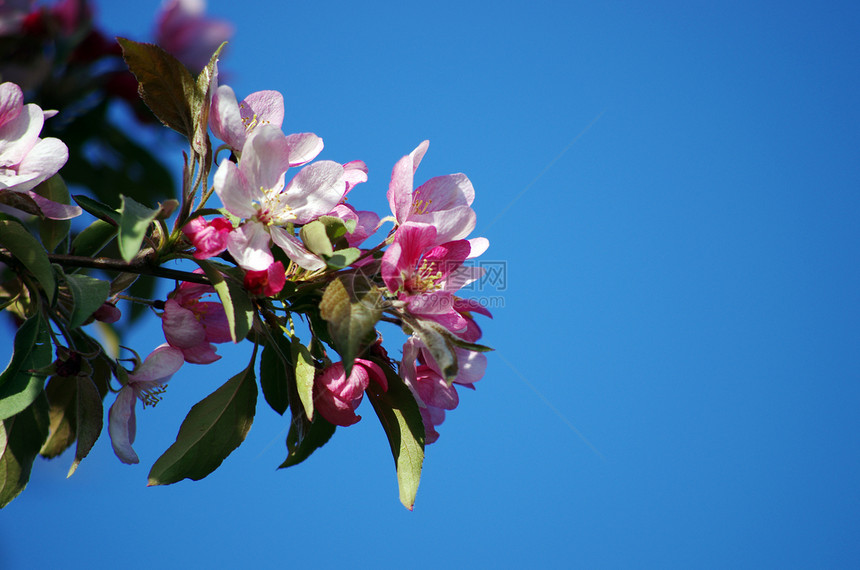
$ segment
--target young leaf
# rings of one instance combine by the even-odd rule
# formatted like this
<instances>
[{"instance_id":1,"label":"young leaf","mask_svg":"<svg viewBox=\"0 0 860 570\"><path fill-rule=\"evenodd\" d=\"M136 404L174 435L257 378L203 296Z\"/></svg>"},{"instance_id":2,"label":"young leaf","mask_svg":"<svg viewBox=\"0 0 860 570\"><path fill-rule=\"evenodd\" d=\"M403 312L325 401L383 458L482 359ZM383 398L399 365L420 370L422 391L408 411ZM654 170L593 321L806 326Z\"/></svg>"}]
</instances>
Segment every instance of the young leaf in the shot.
<instances>
[{"instance_id":1,"label":"young leaf","mask_svg":"<svg viewBox=\"0 0 860 570\"><path fill-rule=\"evenodd\" d=\"M327 234L325 225L317 219L303 226L300 232L300 236L308 250L318 255L332 256L333 252L332 245Z\"/></svg>"},{"instance_id":2,"label":"young leaf","mask_svg":"<svg viewBox=\"0 0 860 570\"><path fill-rule=\"evenodd\" d=\"M373 287L357 288L352 276L340 276L328 285L319 304L320 316L328 322L328 328L337 350L341 357L346 375L350 374L354 359L368 343L374 339L374 328L382 314L378 291Z\"/></svg>"},{"instance_id":3,"label":"young leaf","mask_svg":"<svg viewBox=\"0 0 860 570\"><path fill-rule=\"evenodd\" d=\"M304 416L294 416L290 428L287 439L288 455L284 462L280 465L278 469L294 466L306 460L314 451L327 443L335 432L337 427L318 415L311 424ZM302 437L299 432L303 432Z\"/></svg>"},{"instance_id":4,"label":"young leaf","mask_svg":"<svg viewBox=\"0 0 860 570\"><path fill-rule=\"evenodd\" d=\"M326 259L328 266L337 269L341 269L347 267L356 261L361 255L361 251L357 248L346 248L333 252L335 253Z\"/></svg>"},{"instance_id":5,"label":"young leaf","mask_svg":"<svg viewBox=\"0 0 860 570\"><path fill-rule=\"evenodd\" d=\"M387 435L396 465L400 499L404 506L412 510L420 479L424 455L425 429L418 405L409 389L387 361L375 357L369 357L384 370L388 383L388 390L383 392L378 384L371 382L366 393Z\"/></svg>"},{"instance_id":6,"label":"young leaf","mask_svg":"<svg viewBox=\"0 0 860 570\"><path fill-rule=\"evenodd\" d=\"M233 342L239 342L245 338L250 330L253 320L254 311L253 306L243 287L233 280L225 277L220 270L224 266L207 261L193 260L201 267L216 291L225 309Z\"/></svg>"},{"instance_id":7,"label":"young leaf","mask_svg":"<svg viewBox=\"0 0 860 570\"><path fill-rule=\"evenodd\" d=\"M74 306L69 321L69 328L76 328L82 325L108 298L111 286L109 282L90 277L85 275L72 274L65 277L74 301Z\"/></svg>"},{"instance_id":8,"label":"young leaf","mask_svg":"<svg viewBox=\"0 0 860 570\"><path fill-rule=\"evenodd\" d=\"M76 405L76 429L77 443L75 455L75 459L70 468L67 478L73 474L82 460L86 457L94 445L102 431L104 414L100 392L89 376L82 374L76 377L77 390Z\"/></svg>"},{"instance_id":9,"label":"young leaf","mask_svg":"<svg viewBox=\"0 0 860 570\"><path fill-rule=\"evenodd\" d=\"M121 255L126 262L130 262L138 253L150 224L156 219L159 211L151 209L126 196L121 196L122 204L120 211L118 242Z\"/></svg>"},{"instance_id":10,"label":"young leaf","mask_svg":"<svg viewBox=\"0 0 860 570\"><path fill-rule=\"evenodd\" d=\"M0 220L0 245L8 250L36 279L46 294L49 301L53 301L56 291L56 285L52 268L46 252L42 244L18 223L10 220Z\"/></svg>"},{"instance_id":11,"label":"young leaf","mask_svg":"<svg viewBox=\"0 0 860 570\"><path fill-rule=\"evenodd\" d=\"M33 462L48 435L48 405L47 400L43 394L28 407L16 415L6 419L0 425L0 508L4 507L23 491L28 482Z\"/></svg>"},{"instance_id":12,"label":"young leaf","mask_svg":"<svg viewBox=\"0 0 860 570\"><path fill-rule=\"evenodd\" d=\"M19 343L18 335L22 333L20 328L16 335L15 346L16 353L0 379L0 419L6 419L20 412L32 404L43 391L46 374L37 371L50 365L52 360L52 347L47 327L40 315L36 314L24 324L29 324L31 320L35 319L37 328L35 338L30 346L21 348L22 357L17 362L17 369L12 369L12 365L16 363L19 350L19 344L23 344L24 339ZM27 338L31 338L29 329L25 334Z\"/></svg>"},{"instance_id":13,"label":"young leaf","mask_svg":"<svg viewBox=\"0 0 860 570\"><path fill-rule=\"evenodd\" d=\"M117 38L123 52L123 56L129 68L139 82L138 92L145 103L162 123L185 136L190 142L194 139L194 122L192 112L192 103L197 96L197 86L189 71L175 57L156 45L136 42L123 38Z\"/></svg>"},{"instance_id":14,"label":"young leaf","mask_svg":"<svg viewBox=\"0 0 860 570\"><path fill-rule=\"evenodd\" d=\"M245 438L253 421L257 396L253 360L249 366L192 408L182 424L175 442L154 464L149 474L149 485L171 484L186 478L194 480L202 479L217 468L230 453L240 445Z\"/></svg>"}]
</instances>

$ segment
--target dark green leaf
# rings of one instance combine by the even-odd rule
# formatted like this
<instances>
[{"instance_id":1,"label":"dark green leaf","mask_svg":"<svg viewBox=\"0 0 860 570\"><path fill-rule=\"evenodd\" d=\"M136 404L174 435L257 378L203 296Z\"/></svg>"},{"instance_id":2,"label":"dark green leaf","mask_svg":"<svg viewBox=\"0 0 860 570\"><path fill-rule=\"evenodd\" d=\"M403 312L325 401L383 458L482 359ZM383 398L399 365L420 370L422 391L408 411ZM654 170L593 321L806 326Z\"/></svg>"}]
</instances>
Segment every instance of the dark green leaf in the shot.
<instances>
[{"instance_id":1,"label":"dark green leaf","mask_svg":"<svg viewBox=\"0 0 860 570\"><path fill-rule=\"evenodd\" d=\"M328 442L336 430L336 426L328 422L318 414L312 423L308 422L304 415L293 417L287 439L288 457L278 468L286 468L299 464L309 457L314 451Z\"/></svg>"},{"instance_id":2,"label":"dark green leaf","mask_svg":"<svg viewBox=\"0 0 860 570\"><path fill-rule=\"evenodd\" d=\"M0 220L0 245L8 250L36 279L44 290L49 301L53 301L56 293L56 283L54 279L53 270L46 251L40 242L18 223L8 220Z\"/></svg>"},{"instance_id":3,"label":"dark green leaf","mask_svg":"<svg viewBox=\"0 0 860 570\"><path fill-rule=\"evenodd\" d=\"M6 419L0 425L0 508L4 507L16 497L27 485L34 460L48 435L48 403L43 393L31 405L16 415Z\"/></svg>"},{"instance_id":4,"label":"dark green leaf","mask_svg":"<svg viewBox=\"0 0 860 570\"><path fill-rule=\"evenodd\" d=\"M369 357L384 369L388 383L388 390L384 392L380 386L374 382L370 383L366 393L387 435L396 466L400 498L403 505L412 510L420 479L424 455L425 429L418 405L409 389L387 361L375 357Z\"/></svg>"},{"instance_id":5,"label":"dark green leaf","mask_svg":"<svg viewBox=\"0 0 860 570\"><path fill-rule=\"evenodd\" d=\"M39 453L44 457L50 459L57 457L73 444L77 438L75 417L77 409L77 385L75 377L65 377L53 376L48 381L45 390L49 404L49 435Z\"/></svg>"},{"instance_id":6,"label":"dark green leaf","mask_svg":"<svg viewBox=\"0 0 860 570\"><path fill-rule=\"evenodd\" d=\"M156 45L134 42L124 38L117 38L122 48L124 58L129 68L139 82L138 92L145 103L162 123L185 136L190 142L194 139L194 123L192 111L192 103L196 97L197 86L188 69L173 56Z\"/></svg>"},{"instance_id":7,"label":"dark green leaf","mask_svg":"<svg viewBox=\"0 0 860 570\"><path fill-rule=\"evenodd\" d=\"M115 226L119 226L120 212L109 206L103 203L84 195L74 195L73 199L84 211L105 222Z\"/></svg>"},{"instance_id":8,"label":"dark green leaf","mask_svg":"<svg viewBox=\"0 0 860 570\"><path fill-rule=\"evenodd\" d=\"M342 360L346 375L350 374L354 359L366 345L375 340L375 326L381 316L380 294L375 287L368 287L365 283L356 281L354 275L340 276L328 285L319 304L320 315L328 322L329 331Z\"/></svg>"},{"instance_id":9,"label":"dark green leaf","mask_svg":"<svg viewBox=\"0 0 860 570\"><path fill-rule=\"evenodd\" d=\"M74 473L80 463L89 453L101 433L103 426L103 414L102 399L98 388L89 376L82 374L76 377L77 390L76 405L76 430L77 442L75 459L67 475L69 477Z\"/></svg>"},{"instance_id":10,"label":"dark green leaf","mask_svg":"<svg viewBox=\"0 0 860 570\"><path fill-rule=\"evenodd\" d=\"M34 371L45 368L51 364L53 351L47 326L38 314L30 319L37 319L38 330L34 341L29 350L25 350L26 354L20 361L18 369L6 379L7 373L12 371L8 368L3 374L3 380L0 384L0 419L6 419L20 412L29 406L43 391L46 374ZM16 353L18 342L18 335L16 335Z\"/></svg>"},{"instance_id":11,"label":"dark green leaf","mask_svg":"<svg viewBox=\"0 0 860 570\"><path fill-rule=\"evenodd\" d=\"M126 262L130 262L138 253L150 225L157 217L158 211L147 207L126 196L121 196L122 204L120 211L121 217L119 221L118 243L121 255Z\"/></svg>"},{"instance_id":12,"label":"dark green leaf","mask_svg":"<svg viewBox=\"0 0 860 570\"><path fill-rule=\"evenodd\" d=\"M83 230L73 239L71 248L72 254L83 256L94 257L116 236L118 229L117 225L112 225L102 220L95 220L92 224Z\"/></svg>"},{"instance_id":13,"label":"dark green leaf","mask_svg":"<svg viewBox=\"0 0 860 570\"><path fill-rule=\"evenodd\" d=\"M17 375L23 364L28 358L37 339L42 320L40 314L35 314L25 321L18 329L16 333L13 345L13 352L9 363L4 371L0 375L0 390L8 382Z\"/></svg>"},{"instance_id":14,"label":"dark green leaf","mask_svg":"<svg viewBox=\"0 0 860 570\"><path fill-rule=\"evenodd\" d=\"M109 297L111 283L84 275L71 274L66 276L66 280L74 301L74 306L69 321L69 328L76 328L82 325Z\"/></svg>"},{"instance_id":15,"label":"dark green leaf","mask_svg":"<svg viewBox=\"0 0 860 570\"><path fill-rule=\"evenodd\" d=\"M265 399L272 409L283 416L289 405L290 382L295 382L295 372L293 362L291 342L278 331L273 335L272 342L266 344L262 352L260 363L260 384Z\"/></svg>"},{"instance_id":16,"label":"dark green leaf","mask_svg":"<svg viewBox=\"0 0 860 570\"><path fill-rule=\"evenodd\" d=\"M202 479L218 467L229 454L241 444L248 432L253 421L257 396L257 389L253 363L191 409L181 426L175 442L154 464L149 474L149 485L171 484L186 478L197 480Z\"/></svg>"},{"instance_id":17,"label":"dark green leaf","mask_svg":"<svg viewBox=\"0 0 860 570\"><path fill-rule=\"evenodd\" d=\"M221 272L222 268L230 269L225 266L202 260L193 260L201 267L216 291L224 307L228 319L232 340L238 342L244 339L250 330L253 320L254 308L244 288L232 278L227 277Z\"/></svg>"},{"instance_id":18,"label":"dark green leaf","mask_svg":"<svg viewBox=\"0 0 860 570\"><path fill-rule=\"evenodd\" d=\"M69 235L71 224L70 220L55 220L46 218L39 221L39 231L42 242L48 251L54 251L59 244ZM39 184L33 191L38 194L55 202L63 204L70 204L70 197L68 189L60 174L56 174Z\"/></svg>"}]
</instances>

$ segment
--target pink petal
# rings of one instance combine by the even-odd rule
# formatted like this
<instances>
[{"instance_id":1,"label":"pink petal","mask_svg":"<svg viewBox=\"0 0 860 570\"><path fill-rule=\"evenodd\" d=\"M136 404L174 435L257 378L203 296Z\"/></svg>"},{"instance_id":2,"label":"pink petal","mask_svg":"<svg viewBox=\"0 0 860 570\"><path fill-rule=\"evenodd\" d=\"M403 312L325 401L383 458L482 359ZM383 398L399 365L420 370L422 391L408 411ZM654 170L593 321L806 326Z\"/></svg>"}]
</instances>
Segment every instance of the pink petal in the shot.
<instances>
[{"instance_id":1,"label":"pink petal","mask_svg":"<svg viewBox=\"0 0 860 570\"><path fill-rule=\"evenodd\" d=\"M331 211L341 200L345 192L344 171L342 164L331 161L319 161L304 167L299 172L289 183L283 192L282 199L290 206L298 224L305 224Z\"/></svg>"},{"instance_id":2,"label":"pink petal","mask_svg":"<svg viewBox=\"0 0 860 570\"><path fill-rule=\"evenodd\" d=\"M289 258L302 268L313 271L326 267L325 262L319 257L308 251L300 241L282 228L273 225L270 229L272 239L276 245L282 249Z\"/></svg>"},{"instance_id":3,"label":"pink petal","mask_svg":"<svg viewBox=\"0 0 860 570\"><path fill-rule=\"evenodd\" d=\"M63 142L55 138L38 139L38 141L27 154L18 166L17 170L19 175L31 177L27 182L16 185L15 189L19 191L30 190L43 181L56 174L68 159L68 148Z\"/></svg>"},{"instance_id":4,"label":"pink petal","mask_svg":"<svg viewBox=\"0 0 860 570\"><path fill-rule=\"evenodd\" d=\"M23 93L20 87L14 83L10 82L0 83L0 129L4 125L16 119L21 113L23 109Z\"/></svg>"},{"instance_id":5,"label":"pink petal","mask_svg":"<svg viewBox=\"0 0 860 570\"><path fill-rule=\"evenodd\" d=\"M265 124L270 124L276 127L281 128L284 116L284 100L282 95L278 91L268 90L253 93L247 96L243 102L245 107L240 110L245 118L252 121L255 119L258 125Z\"/></svg>"},{"instance_id":6,"label":"pink petal","mask_svg":"<svg viewBox=\"0 0 860 570\"><path fill-rule=\"evenodd\" d=\"M181 306L175 299L168 299L165 304L165 308L162 314L162 327L166 339L171 346L184 350L206 342L206 332L203 325L199 322L193 311Z\"/></svg>"},{"instance_id":7,"label":"pink petal","mask_svg":"<svg viewBox=\"0 0 860 570\"><path fill-rule=\"evenodd\" d=\"M432 211L447 210L457 206L469 206L473 203L475 194L472 183L465 174L457 173L432 178L416 189L413 194L413 202L417 210L421 206L426 207Z\"/></svg>"},{"instance_id":8,"label":"pink petal","mask_svg":"<svg viewBox=\"0 0 860 570\"><path fill-rule=\"evenodd\" d=\"M62 204L46 198L32 191L27 191L27 193L37 204L43 215L47 218L57 220L67 220L78 216L82 214L82 209L76 205Z\"/></svg>"},{"instance_id":9,"label":"pink petal","mask_svg":"<svg viewBox=\"0 0 860 570\"><path fill-rule=\"evenodd\" d=\"M246 270L254 271L267 269L274 261L270 249L270 236L263 224L253 220L249 220L231 232L227 240L227 249L239 266Z\"/></svg>"},{"instance_id":10,"label":"pink petal","mask_svg":"<svg viewBox=\"0 0 860 570\"><path fill-rule=\"evenodd\" d=\"M457 206L451 209L423 214L413 214L409 219L411 221L433 225L437 230L437 234L436 243L442 243L466 238L476 225L476 215L473 209L469 206Z\"/></svg>"},{"instance_id":11,"label":"pink petal","mask_svg":"<svg viewBox=\"0 0 860 570\"><path fill-rule=\"evenodd\" d=\"M249 218L255 214L254 202L262 200L263 194L258 187L252 187L235 163L227 159L223 159L214 176L213 185L215 190L225 208L232 214L241 218Z\"/></svg>"},{"instance_id":12,"label":"pink petal","mask_svg":"<svg viewBox=\"0 0 860 570\"><path fill-rule=\"evenodd\" d=\"M24 105L22 112L15 118L0 126L0 167L10 167L19 164L36 144L44 122L44 116L41 108L34 104Z\"/></svg>"},{"instance_id":13,"label":"pink petal","mask_svg":"<svg viewBox=\"0 0 860 570\"><path fill-rule=\"evenodd\" d=\"M114 403L109 410L109 422L108 429L113 449L115 453L123 463L130 464L139 463L139 459L132 447L135 437L136 429L135 406L137 398L132 387L127 385L120 390Z\"/></svg>"},{"instance_id":14,"label":"pink petal","mask_svg":"<svg viewBox=\"0 0 860 570\"><path fill-rule=\"evenodd\" d=\"M297 166L305 164L316 158L323 148L323 139L312 133L300 133L286 136L288 148L288 162L289 166Z\"/></svg>"},{"instance_id":15,"label":"pink petal","mask_svg":"<svg viewBox=\"0 0 860 570\"><path fill-rule=\"evenodd\" d=\"M488 249L489 245L489 240L483 237L479 237L468 240L471 246L470 252L468 256L469 259L478 257L484 253Z\"/></svg>"},{"instance_id":16,"label":"pink petal","mask_svg":"<svg viewBox=\"0 0 860 570\"><path fill-rule=\"evenodd\" d=\"M162 344L146 357L144 361L135 372L129 375L129 383L156 383L161 384L167 382L173 374L177 372L182 365L184 360L182 353L179 349L173 347L168 344Z\"/></svg>"},{"instance_id":17,"label":"pink petal","mask_svg":"<svg viewBox=\"0 0 860 570\"><path fill-rule=\"evenodd\" d=\"M246 137L246 129L243 123L237 99L232 88L226 85L222 85L217 88L213 96L209 121L210 127L214 135L223 141L233 149L238 151L242 150Z\"/></svg>"},{"instance_id":18,"label":"pink petal","mask_svg":"<svg viewBox=\"0 0 860 570\"><path fill-rule=\"evenodd\" d=\"M289 141L279 129L270 125L263 125L253 130L248 137L242 150L239 168L250 186L262 197L264 191L279 189L283 186L284 174L289 167L290 150ZM255 200L260 201L260 197Z\"/></svg>"}]
</instances>

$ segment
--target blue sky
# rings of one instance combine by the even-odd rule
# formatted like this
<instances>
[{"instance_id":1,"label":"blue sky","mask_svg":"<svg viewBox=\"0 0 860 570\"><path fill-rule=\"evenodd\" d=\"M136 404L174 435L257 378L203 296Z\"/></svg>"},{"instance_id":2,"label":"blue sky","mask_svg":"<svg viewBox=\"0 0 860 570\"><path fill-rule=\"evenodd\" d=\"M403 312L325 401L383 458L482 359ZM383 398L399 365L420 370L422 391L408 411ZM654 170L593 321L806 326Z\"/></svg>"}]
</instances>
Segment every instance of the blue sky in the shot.
<instances>
[{"instance_id":1,"label":"blue sky","mask_svg":"<svg viewBox=\"0 0 860 570\"><path fill-rule=\"evenodd\" d=\"M495 347L486 376L440 427L441 439L429 448L414 513L400 506L389 447L371 409L300 467L276 472L285 455L286 421L261 403L247 441L207 480L146 489L148 467L173 440L187 409L247 364L251 346L223 347L224 360L208 367L187 366L172 380L164 402L138 416L138 467L119 464L104 434L72 479L64 480L71 457L37 462L29 488L0 514L0 557L6 567L211 567L340 566L762 568L857 567L860 508L860 324L857 215L860 207L860 113L857 104L860 11L853 3L631 2L571 3L520 2L460 3L246 2L238 13L233 2L212 0L208 12L234 21L238 31L220 68L239 95L272 88L285 94L287 132L314 131L326 141L321 159L366 161L371 180L351 193L352 204L383 212L390 168L424 138L432 142L416 179L463 171L477 188L478 232L492 242L484 258L506 265L506 289L476 292L503 299L493 321L483 321L486 342ZM157 2L100 4L100 20L108 30L140 40L148 37ZM145 353L160 342L159 322L127 341ZM396 352L400 339L389 330L389 347Z\"/></svg>"}]
</instances>

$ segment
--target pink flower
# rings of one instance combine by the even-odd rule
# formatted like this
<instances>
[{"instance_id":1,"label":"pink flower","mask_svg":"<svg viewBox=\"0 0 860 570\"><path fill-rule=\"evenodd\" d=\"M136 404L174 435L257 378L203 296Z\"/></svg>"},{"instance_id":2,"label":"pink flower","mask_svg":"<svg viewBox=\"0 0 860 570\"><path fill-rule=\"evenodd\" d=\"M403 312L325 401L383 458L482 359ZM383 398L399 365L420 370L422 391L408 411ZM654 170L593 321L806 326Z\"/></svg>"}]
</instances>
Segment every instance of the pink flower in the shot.
<instances>
[{"instance_id":1,"label":"pink flower","mask_svg":"<svg viewBox=\"0 0 860 570\"><path fill-rule=\"evenodd\" d=\"M113 323L118 321L121 317L121 312L113 302L104 302L93 314L93 318L98 321L106 323Z\"/></svg>"},{"instance_id":2,"label":"pink flower","mask_svg":"<svg viewBox=\"0 0 860 570\"><path fill-rule=\"evenodd\" d=\"M69 219L82 213L81 208L54 202L32 191L38 184L56 174L68 159L68 149L64 143L55 138L40 139L39 135L44 123L44 119L56 113L44 111L36 104L23 105L23 93L19 86L10 82L0 84L0 192L9 191L24 193L34 200L46 217L54 219Z\"/></svg>"},{"instance_id":3,"label":"pink flower","mask_svg":"<svg viewBox=\"0 0 860 570\"><path fill-rule=\"evenodd\" d=\"M473 384L482 378L486 369L487 362L485 354L454 347L458 362L458 374L449 386L430 352L416 336L412 336L404 343L400 374L418 402L425 426L425 444L434 443L440 437L435 427L444 421L446 410L451 410L457 407L459 400L454 384L473 389Z\"/></svg>"},{"instance_id":4,"label":"pink flower","mask_svg":"<svg viewBox=\"0 0 860 570\"><path fill-rule=\"evenodd\" d=\"M381 273L388 290L397 294L399 300L406 302L410 313L437 322L453 332L462 330L468 325L465 319L454 307L454 293L467 284L479 278L483 271L479 268L462 265L470 254L472 246L468 240L457 240L433 246L437 241L436 227L425 224L408 222L398 228L393 242L382 257Z\"/></svg>"},{"instance_id":5,"label":"pink flower","mask_svg":"<svg viewBox=\"0 0 860 570\"><path fill-rule=\"evenodd\" d=\"M115 402L111 407L109 413L109 433L114 451L121 461L128 464L135 464L140 461L132 447L136 433L135 403L137 399L143 400L144 405L154 405L160 399L159 395L163 390L162 386L179 370L183 363L182 352L164 343L155 349L134 372L128 375L128 383L120 389Z\"/></svg>"},{"instance_id":6,"label":"pink flower","mask_svg":"<svg viewBox=\"0 0 860 570\"><path fill-rule=\"evenodd\" d=\"M290 224L305 224L331 211L341 200L345 191L344 166L333 161L319 161L304 167L285 185L285 174L288 168L309 159L307 149L310 138L302 134L299 139L287 137L278 129L268 124L255 129L246 139L238 165L227 159L222 161L214 177L214 188L227 211L246 220L228 236L227 249L242 269L253 271L267 270L274 261L270 249L271 240L280 247L290 259L303 268L313 270L325 268L325 261L309 252L295 236L283 226Z\"/></svg>"},{"instance_id":7,"label":"pink flower","mask_svg":"<svg viewBox=\"0 0 860 570\"><path fill-rule=\"evenodd\" d=\"M380 219L378 215L371 211L357 211L350 204L343 203L338 205L330 212L327 215L340 218L345 221L354 221L356 225L352 233L349 233L345 236L350 247L357 247L378 229Z\"/></svg>"},{"instance_id":8,"label":"pink flower","mask_svg":"<svg viewBox=\"0 0 860 570\"><path fill-rule=\"evenodd\" d=\"M234 152L241 152L247 137L256 127L268 124L278 128L282 126L284 115L284 104L283 97L278 91L260 91L251 94L240 103L231 87L223 85L218 87L213 96L209 121L210 128L215 136L225 142ZM322 148L322 140L314 136L312 140L319 148L314 152L308 160L316 156Z\"/></svg>"},{"instance_id":9,"label":"pink flower","mask_svg":"<svg viewBox=\"0 0 860 570\"><path fill-rule=\"evenodd\" d=\"M253 271L246 272L244 279L244 287L251 293L255 295L271 297L277 295L283 288L286 282L286 278L284 266L280 261L275 261L267 270Z\"/></svg>"},{"instance_id":10,"label":"pink flower","mask_svg":"<svg viewBox=\"0 0 860 570\"><path fill-rule=\"evenodd\" d=\"M429 224L437 228L436 244L464 238L475 228L476 215L471 206L474 200L474 189L468 178L461 173L432 178L413 191L414 174L429 146L429 141L424 141L409 154L401 158L393 168L387 196L392 212L400 226L409 221Z\"/></svg>"},{"instance_id":11,"label":"pink flower","mask_svg":"<svg viewBox=\"0 0 860 570\"><path fill-rule=\"evenodd\" d=\"M355 414L355 410L361 402L364 392L372 379L387 392L388 386L384 371L373 362L356 358L350 375L347 379L342 362L331 365L316 377L314 385L314 408L330 423L342 426L349 426L359 421L362 417Z\"/></svg>"},{"instance_id":12,"label":"pink flower","mask_svg":"<svg viewBox=\"0 0 860 570\"><path fill-rule=\"evenodd\" d=\"M183 233L189 238L197 251L192 255L197 259L206 259L219 254L226 250L228 236L233 227L231 223L225 218L218 218L208 221L199 216L189 221L182 229Z\"/></svg>"},{"instance_id":13,"label":"pink flower","mask_svg":"<svg viewBox=\"0 0 860 570\"><path fill-rule=\"evenodd\" d=\"M164 335L170 346L180 350L186 362L200 364L207 364L221 359L212 343L223 343L231 340L228 321L222 304L218 302L207 302L199 301L202 295L215 292L213 288L206 285L183 282L165 303L164 311L161 316Z\"/></svg>"},{"instance_id":14,"label":"pink flower","mask_svg":"<svg viewBox=\"0 0 860 570\"><path fill-rule=\"evenodd\" d=\"M221 43L229 39L234 33L233 25L227 21L208 18L204 15L206 5L205 0L170 0L164 4L161 13L157 16L156 33L156 43L172 54L187 67L196 73L207 65L212 55Z\"/></svg>"}]
</instances>

